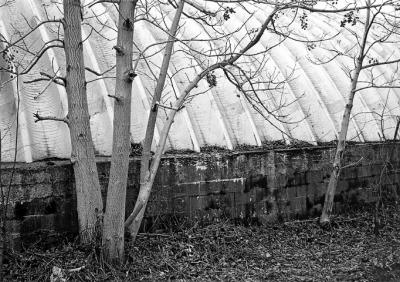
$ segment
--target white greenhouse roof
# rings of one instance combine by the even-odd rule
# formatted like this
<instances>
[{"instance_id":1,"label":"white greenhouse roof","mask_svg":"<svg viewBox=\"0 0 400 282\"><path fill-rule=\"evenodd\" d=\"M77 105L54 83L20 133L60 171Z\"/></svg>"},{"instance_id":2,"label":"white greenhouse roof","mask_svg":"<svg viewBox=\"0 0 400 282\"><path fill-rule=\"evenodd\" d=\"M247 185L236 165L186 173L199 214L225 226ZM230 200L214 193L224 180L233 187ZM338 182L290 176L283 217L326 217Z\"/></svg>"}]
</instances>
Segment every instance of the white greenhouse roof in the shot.
<instances>
[{"instance_id":1,"label":"white greenhouse roof","mask_svg":"<svg viewBox=\"0 0 400 282\"><path fill-rule=\"evenodd\" d=\"M311 49L303 41L287 39L281 42L282 37L267 32L255 47L238 62L247 75L257 74L255 86L260 100L267 108L254 108L254 97L246 98L224 75L222 71L215 71L217 85L211 89L205 79L200 82L183 109L179 111L171 129L166 150L189 150L198 151L205 146L217 146L233 150L241 145L262 146L266 143L281 140L288 143L298 140L315 144L333 141L337 138L344 108L350 85L347 69L354 62L349 58L340 56L326 64L315 64L316 59L330 55L318 43ZM18 107L18 161L27 162L48 158L69 158L71 150L68 126L62 122L52 121L35 122L34 112L46 116L64 117L67 113L68 104L65 90L62 86L44 81L33 83L26 82L40 77L40 72L65 75L65 56L61 48L49 49L29 74L13 79L5 71L0 71L0 127L2 139L2 161L12 161L15 147ZM161 103L170 106L183 91L191 79L205 67L221 58L210 53L208 49L221 50L228 46L235 46L239 51L248 41L249 34L256 31L271 10L263 6L241 6L233 3L227 5L235 10L227 21L219 26L212 27L182 16L178 39L182 40L175 46ZM90 8L86 6L83 13L87 24L82 25L84 44L85 65L98 73L106 72L101 79L87 70L86 75L87 88L91 127L96 153L102 155L111 155L113 106L114 100L107 95L114 95L115 56L117 12L112 5L97 4ZM154 25L158 18L160 25L171 26L174 10L164 5L162 9L150 9L154 22L144 20L136 22L134 34L135 50L134 58L138 57L141 51L146 50L138 64L137 76L133 82L131 126L131 143L140 143L144 137L150 105L163 55L163 44L155 44L166 40L166 33ZM400 89L368 88L356 94L347 140L363 142L393 138L400 110ZM60 4L56 4L49 0L15 0L0 9L0 34L11 43L47 17L61 18ZM294 23L295 36L311 39L324 34L330 36L340 31L340 18L313 14L308 19L308 29L302 30L299 23ZM55 38L58 32L55 24L47 26L43 24L24 40L23 44L35 53L42 48L44 43ZM394 44L376 45L370 50L374 58L381 61L399 54ZM397 77L397 65L379 66L374 70L379 79ZM344 49L356 42L351 33L343 33L333 40L337 46ZM160 110L155 136L156 146L168 108ZM30 59L17 48L11 48L12 56L23 65ZM275 90L266 81L272 76L277 80L289 79ZM233 34L228 39L206 40L222 32ZM7 58L0 58L0 67L7 67ZM265 49L282 42L264 55ZM280 21L288 20L288 14L282 14ZM368 74L362 74L361 80L369 80ZM194 6L187 5L186 12L190 13ZM362 26L354 26L354 30L362 32ZM213 9L212 3L207 1L207 8ZM202 0L194 2L205 4ZM94 1L82 1L88 4Z\"/></svg>"}]
</instances>

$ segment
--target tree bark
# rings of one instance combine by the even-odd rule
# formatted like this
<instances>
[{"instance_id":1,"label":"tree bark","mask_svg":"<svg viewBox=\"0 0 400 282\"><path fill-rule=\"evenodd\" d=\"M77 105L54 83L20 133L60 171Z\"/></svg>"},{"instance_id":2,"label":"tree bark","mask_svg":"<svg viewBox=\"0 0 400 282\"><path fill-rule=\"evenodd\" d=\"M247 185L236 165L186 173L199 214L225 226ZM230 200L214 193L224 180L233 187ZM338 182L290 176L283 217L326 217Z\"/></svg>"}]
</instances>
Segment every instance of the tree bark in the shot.
<instances>
[{"instance_id":1,"label":"tree bark","mask_svg":"<svg viewBox=\"0 0 400 282\"><path fill-rule=\"evenodd\" d=\"M131 101L132 81L135 75L132 68L134 13L137 0L121 0L119 4L119 11L118 34L116 50L116 82L114 108L114 119L113 144L109 182L107 196L106 212L104 217L103 234L102 240L103 248L103 254L106 260L110 262L122 262L124 258L124 230L126 190L128 176L129 156L131 146L130 139Z\"/></svg>"},{"instance_id":2,"label":"tree bark","mask_svg":"<svg viewBox=\"0 0 400 282\"><path fill-rule=\"evenodd\" d=\"M338 143L333 164L333 168L325 195L324 205L320 220L320 224L324 226L329 224L333 208L334 198L341 171L342 164L342 160L346 145L346 140L354 97L356 93L359 76L363 66L365 55L366 44L370 27L370 0L366 1L368 6L366 19L362 41L361 42L359 55L357 59L353 77L352 78L350 91L348 99L342 119Z\"/></svg>"},{"instance_id":3,"label":"tree bark","mask_svg":"<svg viewBox=\"0 0 400 282\"><path fill-rule=\"evenodd\" d=\"M162 155L167 139L168 135L176 114L179 108L181 108L188 94L197 86L201 79L205 77L207 73L214 70L218 68L218 65L213 65L196 76L183 92L176 102L173 108L168 115L167 119L163 127L162 131L160 135L160 140L155 153L153 161L151 163L146 182L141 184L140 192L133 212L128 218L125 223L125 227L130 229L129 230L133 240L135 239L142 220L144 211L148 201L154 181L161 159Z\"/></svg>"},{"instance_id":4,"label":"tree bark","mask_svg":"<svg viewBox=\"0 0 400 282\"><path fill-rule=\"evenodd\" d=\"M357 83L355 79L352 84L352 90L349 96L342 119L341 130L339 134L339 138L334 160L333 165L333 169L331 174L329 183L326 191L324 205L322 213L320 219L320 224L325 225L329 223L333 207L335 193L340 175L342 165L341 163L345 149L346 145L346 139L350 118L351 111L353 106L353 102L355 94L354 90ZM354 75L358 77L358 75Z\"/></svg>"},{"instance_id":5,"label":"tree bark","mask_svg":"<svg viewBox=\"0 0 400 282\"><path fill-rule=\"evenodd\" d=\"M0 212L1 219L0 226L0 282L3 282L4 280L3 262L4 258L4 252L6 235L5 224L6 217L7 215L5 207L5 202L2 183L2 166L1 168L2 160L2 133L0 129L0 187L1 205L4 210L3 212Z\"/></svg>"},{"instance_id":6,"label":"tree bark","mask_svg":"<svg viewBox=\"0 0 400 282\"><path fill-rule=\"evenodd\" d=\"M90 127L90 119L87 101L82 40L81 25L82 18L80 0L63 0L64 16L64 38L66 62L66 90L68 97L68 101L69 109L68 113L69 125L72 149L71 160L73 164L76 188L78 218L81 237L82 242L87 243L91 242L95 237L95 229L103 210L103 206L99 181L95 159L94 149Z\"/></svg>"},{"instance_id":7,"label":"tree bark","mask_svg":"<svg viewBox=\"0 0 400 282\"><path fill-rule=\"evenodd\" d=\"M152 181L150 181L150 174L151 146L152 145L158 112L158 104L160 101L162 92L164 87L173 48L175 42L175 38L178 28L180 19L184 5L184 1L180 1L171 26L169 32L168 42L167 42L162 64L157 82L150 110L143 147L141 160L140 181L140 189L138 199L135 204L135 207L132 213L128 218L128 221L132 223L129 229L132 238L134 239L138 233L150 192L152 185Z\"/></svg>"},{"instance_id":8,"label":"tree bark","mask_svg":"<svg viewBox=\"0 0 400 282\"><path fill-rule=\"evenodd\" d=\"M169 113L160 135L160 140L155 153L146 177L145 182L141 183L141 188L133 211L127 219L124 226L129 229L132 238L134 241L140 226L151 191L156 174L158 169L169 132L177 112L182 106L187 96L207 74L215 70L232 64L235 62L249 50L258 43L268 26L272 22L274 15L278 12L278 8L275 8L267 18L254 38L241 50L230 57L220 62L214 64L206 68L193 79L185 89L172 108Z\"/></svg>"}]
</instances>

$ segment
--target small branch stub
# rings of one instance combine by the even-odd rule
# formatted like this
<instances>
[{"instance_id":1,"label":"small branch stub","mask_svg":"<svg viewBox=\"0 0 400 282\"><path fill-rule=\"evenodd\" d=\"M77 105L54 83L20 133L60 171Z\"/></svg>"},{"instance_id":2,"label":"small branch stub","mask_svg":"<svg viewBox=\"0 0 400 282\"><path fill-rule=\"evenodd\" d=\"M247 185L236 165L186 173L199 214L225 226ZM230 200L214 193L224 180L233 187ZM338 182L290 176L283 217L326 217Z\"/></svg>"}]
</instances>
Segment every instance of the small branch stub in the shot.
<instances>
[{"instance_id":1,"label":"small branch stub","mask_svg":"<svg viewBox=\"0 0 400 282\"><path fill-rule=\"evenodd\" d=\"M108 97L113 98L118 102L120 102L121 99L118 97L114 95L108 95Z\"/></svg>"},{"instance_id":2,"label":"small branch stub","mask_svg":"<svg viewBox=\"0 0 400 282\"><path fill-rule=\"evenodd\" d=\"M129 30L130 29L132 29L133 25L131 20L130 19L126 19L123 23L124 28L125 28Z\"/></svg>"},{"instance_id":3,"label":"small branch stub","mask_svg":"<svg viewBox=\"0 0 400 282\"><path fill-rule=\"evenodd\" d=\"M121 56L124 55L123 48L120 46L117 45L112 48L116 50L116 54L117 56Z\"/></svg>"},{"instance_id":4,"label":"small branch stub","mask_svg":"<svg viewBox=\"0 0 400 282\"><path fill-rule=\"evenodd\" d=\"M129 79L132 81L134 80L134 79L137 75L134 70L130 70L128 74Z\"/></svg>"}]
</instances>

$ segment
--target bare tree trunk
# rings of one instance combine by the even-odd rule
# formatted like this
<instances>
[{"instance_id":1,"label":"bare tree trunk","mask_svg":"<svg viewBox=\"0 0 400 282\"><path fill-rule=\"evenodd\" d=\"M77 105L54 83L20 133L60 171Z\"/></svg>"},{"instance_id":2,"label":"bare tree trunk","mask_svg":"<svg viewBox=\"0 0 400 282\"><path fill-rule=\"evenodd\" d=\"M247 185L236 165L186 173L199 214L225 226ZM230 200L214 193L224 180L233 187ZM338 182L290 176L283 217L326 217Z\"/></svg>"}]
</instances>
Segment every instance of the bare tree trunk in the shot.
<instances>
[{"instance_id":1,"label":"bare tree trunk","mask_svg":"<svg viewBox=\"0 0 400 282\"><path fill-rule=\"evenodd\" d=\"M5 239L5 221L7 213L3 211L1 214L0 231L0 282L4 281L3 263L4 257ZM0 132L0 181L1 201L2 209L5 209L5 205L3 189L2 182L2 166L1 168L2 160L2 140L1 129Z\"/></svg>"},{"instance_id":2,"label":"bare tree trunk","mask_svg":"<svg viewBox=\"0 0 400 282\"><path fill-rule=\"evenodd\" d=\"M66 89L68 97L68 115L72 149L71 161L73 162L76 188L78 218L82 242L87 243L94 239L95 228L99 217L103 210L103 206L100 187L94 153L94 149L89 122L90 118L88 109L85 78L81 26L82 22L81 4L79 0L63 0L64 14L64 39L66 62Z\"/></svg>"},{"instance_id":3,"label":"bare tree trunk","mask_svg":"<svg viewBox=\"0 0 400 282\"><path fill-rule=\"evenodd\" d=\"M176 114L183 104L187 96L197 85L204 76L208 73L218 68L218 65L213 65L196 76L187 87L183 92L179 98L175 103L174 108L170 112L164 125L162 131L160 135L160 140L148 173L149 173L148 178L145 183L141 184L140 192L136 203L137 203L134 210L128 218L125 223L125 227L129 229L132 236L133 240L135 239L143 217L142 213L144 213L147 202L149 198L154 181L161 159L162 155L167 139L168 135Z\"/></svg>"},{"instance_id":4,"label":"bare tree trunk","mask_svg":"<svg viewBox=\"0 0 400 282\"><path fill-rule=\"evenodd\" d=\"M160 101L162 92L164 87L175 39L184 5L184 1L180 1L179 5L174 17L169 33L168 42L167 42L163 60L153 98L146 130L146 133L142 152L140 176L140 189L137 201L136 201L134 210L127 220L132 223L129 230L132 238L135 238L139 230L152 185L152 181L150 181L151 172L150 171L151 147L153 140L158 111L158 105Z\"/></svg>"},{"instance_id":5,"label":"bare tree trunk","mask_svg":"<svg viewBox=\"0 0 400 282\"><path fill-rule=\"evenodd\" d=\"M114 120L113 143L110 174L107 196L106 212L104 217L103 234L102 240L104 257L110 262L122 262L124 257L124 227L125 213L126 191L128 173L130 146L131 93L132 91L132 81L135 76L132 66L134 14L137 0L121 0L119 6L118 36L116 50L116 81L114 111Z\"/></svg>"},{"instance_id":6,"label":"bare tree trunk","mask_svg":"<svg viewBox=\"0 0 400 282\"><path fill-rule=\"evenodd\" d=\"M154 181L156 173L158 169L169 132L177 112L182 106L187 96L207 74L215 70L232 64L235 62L249 50L258 43L268 26L272 21L274 16L279 8L275 8L265 21L258 32L258 34L241 50L230 57L220 62L214 64L206 68L193 79L182 93L169 113L160 135L160 140L152 162L146 176L145 181L141 185L140 192L133 211L127 219L124 226L129 229L131 235L133 240L135 239L141 223L143 216L151 191Z\"/></svg>"},{"instance_id":7,"label":"bare tree trunk","mask_svg":"<svg viewBox=\"0 0 400 282\"><path fill-rule=\"evenodd\" d=\"M335 193L340 175L342 165L341 164L342 159L345 149L346 143L346 139L350 118L350 116L353 105L355 85L358 83L354 80L352 84L352 89L348 99L342 119L341 128L337 147L333 164L333 169L331 174L329 183L326 191L324 205L320 221L321 224L324 225L330 222L330 217L332 212Z\"/></svg>"},{"instance_id":8,"label":"bare tree trunk","mask_svg":"<svg viewBox=\"0 0 400 282\"><path fill-rule=\"evenodd\" d=\"M370 8L367 8L367 15L364 30L363 38L361 42L360 50L359 55L356 61L356 65L352 79L351 87L348 99L342 119L341 126L338 143L334 160L333 165L333 169L331 174L329 183L326 191L324 205L322 213L320 219L320 224L324 226L330 223L330 217L332 212L335 194L338 182L340 175L342 164L342 160L346 145L346 138L348 130L351 112L353 105L354 97L356 93L359 76L363 66L363 61L365 57L364 51L365 51L368 34L370 26ZM367 2L368 7L371 5L369 0Z\"/></svg>"}]
</instances>

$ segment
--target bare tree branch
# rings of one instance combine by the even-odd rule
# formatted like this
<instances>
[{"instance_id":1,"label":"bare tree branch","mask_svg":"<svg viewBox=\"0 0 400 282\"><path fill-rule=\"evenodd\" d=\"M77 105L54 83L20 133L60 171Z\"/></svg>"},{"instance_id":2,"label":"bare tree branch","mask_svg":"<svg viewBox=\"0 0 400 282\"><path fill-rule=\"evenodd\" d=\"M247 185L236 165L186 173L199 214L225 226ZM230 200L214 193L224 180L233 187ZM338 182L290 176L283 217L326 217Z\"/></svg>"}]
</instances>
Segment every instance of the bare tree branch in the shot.
<instances>
[{"instance_id":1,"label":"bare tree branch","mask_svg":"<svg viewBox=\"0 0 400 282\"><path fill-rule=\"evenodd\" d=\"M33 115L35 119L35 123L41 121L49 120L56 121L60 121L66 123L69 127L69 121L68 117L61 118L53 116L42 116L37 112L33 114Z\"/></svg>"}]
</instances>

